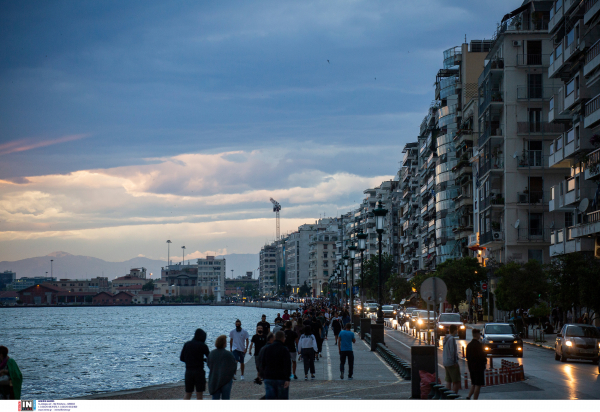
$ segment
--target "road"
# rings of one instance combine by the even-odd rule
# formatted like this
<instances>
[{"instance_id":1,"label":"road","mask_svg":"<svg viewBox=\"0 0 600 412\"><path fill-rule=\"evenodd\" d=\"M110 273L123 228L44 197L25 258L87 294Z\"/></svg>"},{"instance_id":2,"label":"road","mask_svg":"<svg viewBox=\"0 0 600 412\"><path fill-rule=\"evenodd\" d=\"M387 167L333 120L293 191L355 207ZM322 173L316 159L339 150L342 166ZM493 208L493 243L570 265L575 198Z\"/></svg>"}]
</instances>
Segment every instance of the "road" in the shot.
<instances>
[{"instance_id":1,"label":"road","mask_svg":"<svg viewBox=\"0 0 600 412\"><path fill-rule=\"evenodd\" d=\"M523 365L527 381L505 385L493 386L482 389L480 399L600 399L600 377L597 366L588 361L569 360L565 363L555 360L553 351L547 349L525 344L523 358L497 356L493 357L494 367L499 368L503 358ZM410 360L410 346L419 345L418 340L401 331L385 328L385 344L393 351L406 360ZM444 372L442 364L442 349L440 340L440 346L438 354L440 380L444 380ZM471 329L467 329L467 340L459 340L459 354L472 338ZM461 374L467 371L466 363L460 355ZM552 346L552 342L547 342Z\"/></svg>"}]
</instances>

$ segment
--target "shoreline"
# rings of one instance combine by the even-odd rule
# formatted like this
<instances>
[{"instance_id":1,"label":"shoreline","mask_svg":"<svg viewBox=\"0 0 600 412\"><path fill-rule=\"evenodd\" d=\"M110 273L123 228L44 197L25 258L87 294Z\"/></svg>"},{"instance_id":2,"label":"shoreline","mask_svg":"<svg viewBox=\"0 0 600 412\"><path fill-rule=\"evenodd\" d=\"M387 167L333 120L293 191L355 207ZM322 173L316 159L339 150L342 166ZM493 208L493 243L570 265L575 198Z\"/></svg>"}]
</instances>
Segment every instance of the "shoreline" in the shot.
<instances>
[{"instance_id":1,"label":"shoreline","mask_svg":"<svg viewBox=\"0 0 600 412\"><path fill-rule=\"evenodd\" d=\"M276 302L255 302L251 303L236 303L232 304L226 303L221 304L201 303L168 303L146 304L116 305L81 304L75 305L71 305L67 304L63 305L4 305L0 306L0 309L17 308L46 308L50 307L69 308L100 307L160 307L183 306L207 306L211 307L228 306L262 308L288 310L294 310L299 307L299 304L294 303Z\"/></svg>"}]
</instances>

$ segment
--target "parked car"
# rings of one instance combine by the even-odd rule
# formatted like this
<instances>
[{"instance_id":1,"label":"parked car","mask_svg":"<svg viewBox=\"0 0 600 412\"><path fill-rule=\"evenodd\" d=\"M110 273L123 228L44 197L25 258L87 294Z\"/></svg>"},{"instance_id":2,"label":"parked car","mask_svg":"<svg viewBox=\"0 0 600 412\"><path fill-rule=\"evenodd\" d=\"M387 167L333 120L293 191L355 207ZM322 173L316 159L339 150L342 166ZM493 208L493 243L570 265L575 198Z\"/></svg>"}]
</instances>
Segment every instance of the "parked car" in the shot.
<instances>
[{"instance_id":1,"label":"parked car","mask_svg":"<svg viewBox=\"0 0 600 412\"><path fill-rule=\"evenodd\" d=\"M413 322L414 326L418 331L423 329L427 330L435 327L436 320L434 311L420 310L416 310L418 311L413 312Z\"/></svg>"},{"instance_id":2,"label":"parked car","mask_svg":"<svg viewBox=\"0 0 600 412\"><path fill-rule=\"evenodd\" d=\"M388 318L392 318L392 319L396 317L397 312L392 305L383 305L382 307L383 317L387 319Z\"/></svg>"},{"instance_id":3,"label":"parked car","mask_svg":"<svg viewBox=\"0 0 600 412\"><path fill-rule=\"evenodd\" d=\"M523 343L522 338L517 332L513 324L505 323L489 323L484 326L482 333L482 343L486 354L494 354L507 355L507 354L519 357L523 357Z\"/></svg>"},{"instance_id":4,"label":"parked car","mask_svg":"<svg viewBox=\"0 0 600 412\"><path fill-rule=\"evenodd\" d=\"M555 359L565 362L569 359L585 359L590 360L595 364L599 364L600 354L600 333L596 327L584 324L565 324L557 335L555 345Z\"/></svg>"},{"instance_id":5,"label":"parked car","mask_svg":"<svg viewBox=\"0 0 600 412\"><path fill-rule=\"evenodd\" d=\"M459 339L466 339L466 326L462 321L459 313L443 313L438 316L436 326L437 334L440 336L444 336L449 333L449 329L451 325L456 325L458 328L458 335Z\"/></svg>"}]
</instances>

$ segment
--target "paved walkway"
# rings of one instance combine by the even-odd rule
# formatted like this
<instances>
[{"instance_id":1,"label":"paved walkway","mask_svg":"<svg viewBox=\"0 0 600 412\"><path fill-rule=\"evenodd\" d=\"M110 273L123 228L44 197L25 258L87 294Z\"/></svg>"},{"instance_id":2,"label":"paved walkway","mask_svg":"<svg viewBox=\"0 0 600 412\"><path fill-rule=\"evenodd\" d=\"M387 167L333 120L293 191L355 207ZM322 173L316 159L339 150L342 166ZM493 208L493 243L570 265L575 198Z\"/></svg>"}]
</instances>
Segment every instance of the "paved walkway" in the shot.
<instances>
[{"instance_id":1,"label":"paved walkway","mask_svg":"<svg viewBox=\"0 0 600 412\"><path fill-rule=\"evenodd\" d=\"M357 333L354 347L355 363L353 380L347 380L348 367L346 363L344 380L340 379L340 359L332 334L323 344L323 358L315 362L316 380L311 380L305 381L303 363L298 361L297 372L298 380L292 380L290 387L290 399L344 399L348 400L361 399L408 399L410 395L410 381L405 381L396 374L375 352L371 352L367 345L363 342ZM170 399L183 399L184 391L182 382L128 391L116 392L85 397L78 399L130 399L134 400L153 399L165 400ZM258 385L253 382L256 376L254 358L247 355L245 365L245 380L241 382L239 369L233 385L231 397L235 399L260 399L265 393L263 385ZM209 394L205 391L204 398L210 398Z\"/></svg>"}]
</instances>

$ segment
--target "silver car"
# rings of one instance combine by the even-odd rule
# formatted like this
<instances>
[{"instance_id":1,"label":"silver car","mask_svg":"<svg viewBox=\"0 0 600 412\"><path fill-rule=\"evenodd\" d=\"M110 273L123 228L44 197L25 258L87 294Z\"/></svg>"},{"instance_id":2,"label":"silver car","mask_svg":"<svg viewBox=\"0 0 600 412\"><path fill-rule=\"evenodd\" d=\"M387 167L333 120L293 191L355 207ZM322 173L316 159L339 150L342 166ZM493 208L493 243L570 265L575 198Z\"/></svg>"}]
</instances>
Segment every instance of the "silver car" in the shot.
<instances>
[{"instance_id":1,"label":"silver car","mask_svg":"<svg viewBox=\"0 0 600 412\"><path fill-rule=\"evenodd\" d=\"M599 364L600 354L600 333L596 327L584 324L565 324L561 330L557 335L555 345L555 359L565 362L569 359L586 359L591 360L595 364Z\"/></svg>"},{"instance_id":2,"label":"silver car","mask_svg":"<svg viewBox=\"0 0 600 412\"><path fill-rule=\"evenodd\" d=\"M382 307L383 317L386 318L396 318L397 311L396 311L392 305L383 305Z\"/></svg>"}]
</instances>

